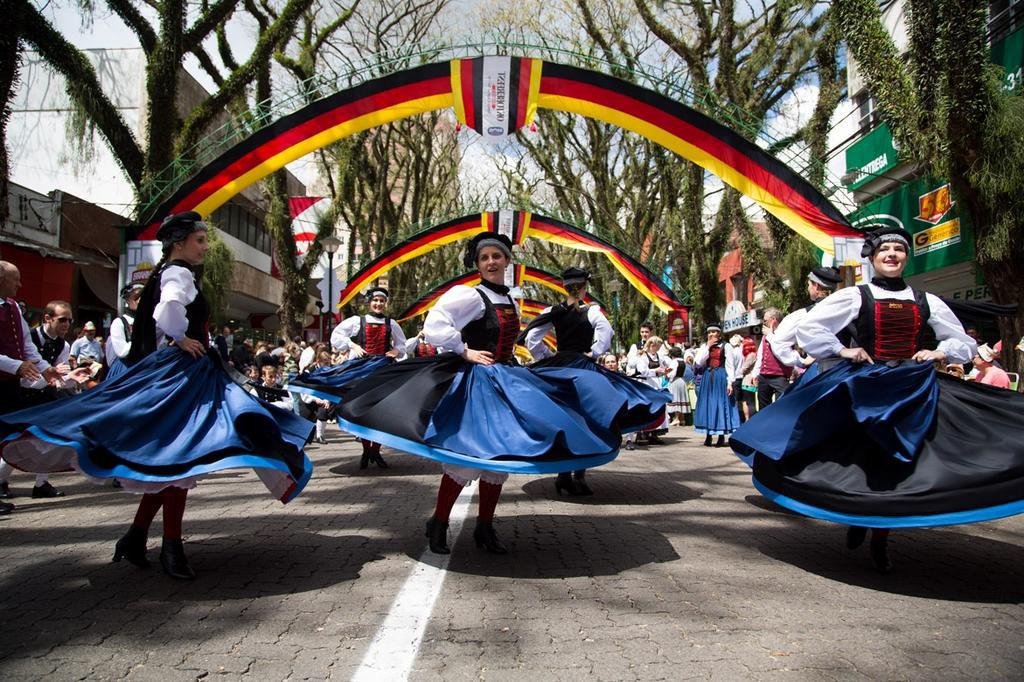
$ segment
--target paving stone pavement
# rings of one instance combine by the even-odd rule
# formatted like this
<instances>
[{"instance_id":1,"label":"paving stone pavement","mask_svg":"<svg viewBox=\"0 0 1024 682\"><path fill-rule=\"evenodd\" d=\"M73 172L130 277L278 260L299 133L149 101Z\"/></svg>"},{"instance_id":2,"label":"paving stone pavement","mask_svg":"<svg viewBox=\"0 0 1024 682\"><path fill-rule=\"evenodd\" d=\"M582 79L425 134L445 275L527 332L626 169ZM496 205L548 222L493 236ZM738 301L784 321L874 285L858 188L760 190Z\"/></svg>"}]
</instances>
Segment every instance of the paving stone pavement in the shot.
<instances>
[{"instance_id":1,"label":"paving stone pavement","mask_svg":"<svg viewBox=\"0 0 1024 682\"><path fill-rule=\"evenodd\" d=\"M559 498L549 477L511 477L503 492L496 528L512 552L504 557L484 554L472 545L472 517L464 526L410 675L412 680L898 679L1022 679L1024 670L1024 516L984 524L894 532L891 542L895 571L886 577L873 572L866 549L846 551L843 528L785 513L755 493L746 468L725 449L705 448L691 430L674 427L665 446L637 450L588 475L593 498ZM354 674L398 591L425 551L423 523L432 510L440 466L384 448L392 469L358 471L358 443L332 429L329 445L308 448L317 470L302 497L285 507L271 499L251 471L212 476L191 493L185 519L186 549L200 579L186 584L109 558L133 514L137 497L66 473L52 479L68 496L52 500L15 499L18 510L0 521L0 680L348 679ZM15 473L11 487L27 494L33 478ZM150 539L150 556L155 560L160 540Z\"/></svg>"}]
</instances>

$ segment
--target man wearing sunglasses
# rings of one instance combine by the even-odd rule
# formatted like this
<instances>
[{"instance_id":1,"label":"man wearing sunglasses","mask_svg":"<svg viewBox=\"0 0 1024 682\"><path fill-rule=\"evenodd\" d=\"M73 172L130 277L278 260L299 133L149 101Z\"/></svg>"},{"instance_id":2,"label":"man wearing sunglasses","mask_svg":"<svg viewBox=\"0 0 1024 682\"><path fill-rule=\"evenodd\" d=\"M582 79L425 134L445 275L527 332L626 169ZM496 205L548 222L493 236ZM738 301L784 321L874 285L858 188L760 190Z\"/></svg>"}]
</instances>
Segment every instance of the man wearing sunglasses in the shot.
<instances>
[{"instance_id":1,"label":"man wearing sunglasses","mask_svg":"<svg viewBox=\"0 0 1024 682\"><path fill-rule=\"evenodd\" d=\"M22 380L19 392L19 409L55 400L76 390L77 385L69 367L70 345L65 338L73 321L71 314L70 304L61 300L55 300L48 303L45 308L42 324L31 331L30 338L42 359L59 372L62 378L59 389L54 383L38 380L30 385ZM38 474L32 492L32 498L50 498L65 495L49 482L47 474ZM3 461L0 465L0 499L13 497L8 484L13 468Z\"/></svg>"},{"instance_id":2,"label":"man wearing sunglasses","mask_svg":"<svg viewBox=\"0 0 1024 682\"><path fill-rule=\"evenodd\" d=\"M59 371L41 357L32 340L28 326L17 303L13 298L21 284L20 270L12 263L0 260L0 414L20 408L21 383L41 380L45 382L62 382ZM0 514L10 513L15 506L0 501ZM2 491L7 486L0 486Z\"/></svg>"}]
</instances>

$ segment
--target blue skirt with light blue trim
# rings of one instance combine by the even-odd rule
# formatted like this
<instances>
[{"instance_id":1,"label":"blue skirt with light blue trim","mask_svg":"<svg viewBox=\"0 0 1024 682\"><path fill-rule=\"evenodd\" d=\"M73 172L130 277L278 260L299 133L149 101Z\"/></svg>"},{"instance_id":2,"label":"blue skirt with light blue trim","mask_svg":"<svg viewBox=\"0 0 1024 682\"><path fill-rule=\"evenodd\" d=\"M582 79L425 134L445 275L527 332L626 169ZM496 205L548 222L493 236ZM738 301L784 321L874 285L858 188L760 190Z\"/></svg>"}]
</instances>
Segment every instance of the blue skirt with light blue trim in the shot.
<instances>
[{"instance_id":1,"label":"blue skirt with light blue trim","mask_svg":"<svg viewBox=\"0 0 1024 682\"><path fill-rule=\"evenodd\" d=\"M608 380L599 372L568 367L548 367L542 375L524 367L504 365L483 366L466 362L455 353L444 353L432 358L412 359L380 369L343 393L338 425L356 435L423 457L492 471L518 473L551 473L595 467L616 458L622 437L615 424L628 409L628 400L611 390Z\"/></svg>"},{"instance_id":2,"label":"blue skirt with light blue trim","mask_svg":"<svg viewBox=\"0 0 1024 682\"><path fill-rule=\"evenodd\" d=\"M740 426L739 414L735 399L727 394L727 374L724 367L706 369L697 390L697 399L694 411L694 429L699 433L710 435L728 435Z\"/></svg>"},{"instance_id":3,"label":"blue skirt with light blue trim","mask_svg":"<svg viewBox=\"0 0 1024 682\"><path fill-rule=\"evenodd\" d=\"M393 358L383 355L367 355L344 362L339 365L320 368L301 374L289 381L287 388L290 392L307 394L334 403L338 403L349 385L365 378L377 370L395 362Z\"/></svg>"},{"instance_id":4,"label":"blue skirt with light blue trim","mask_svg":"<svg viewBox=\"0 0 1024 682\"><path fill-rule=\"evenodd\" d=\"M167 347L148 356L117 377L70 398L0 416L0 455L15 467L32 472L60 471L74 468L92 477L160 485L232 468L253 468L273 495L285 503L298 495L311 477L312 465L302 449L312 433L312 425L297 415L261 401L230 379L222 364L209 354L196 359L177 348Z\"/></svg>"},{"instance_id":5,"label":"blue skirt with light blue trim","mask_svg":"<svg viewBox=\"0 0 1024 682\"><path fill-rule=\"evenodd\" d=\"M754 485L768 498L785 507L807 516L848 524L882 528L934 526L984 521L1024 512L1024 432L1021 427L1024 395L958 379L936 372L930 363L909 363L894 367L843 362L794 388L746 422L729 440L733 449L753 470Z\"/></svg>"}]
</instances>

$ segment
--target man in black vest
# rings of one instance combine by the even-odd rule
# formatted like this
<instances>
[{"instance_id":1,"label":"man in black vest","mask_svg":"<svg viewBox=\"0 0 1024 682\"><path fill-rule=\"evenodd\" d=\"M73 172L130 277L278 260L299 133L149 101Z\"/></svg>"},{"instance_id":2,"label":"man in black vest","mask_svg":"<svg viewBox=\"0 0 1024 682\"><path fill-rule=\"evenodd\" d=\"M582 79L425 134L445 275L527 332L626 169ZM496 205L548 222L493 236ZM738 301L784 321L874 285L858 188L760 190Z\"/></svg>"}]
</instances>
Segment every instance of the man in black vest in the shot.
<instances>
[{"instance_id":1,"label":"man in black vest","mask_svg":"<svg viewBox=\"0 0 1024 682\"><path fill-rule=\"evenodd\" d=\"M59 372L41 357L31 339L29 330L18 304L13 298L20 287L21 279L17 266L7 261L0 260L0 414L20 408L21 381L34 382L41 379L47 382L60 382ZM15 507L11 504L0 502L0 514L10 513Z\"/></svg>"}]
</instances>

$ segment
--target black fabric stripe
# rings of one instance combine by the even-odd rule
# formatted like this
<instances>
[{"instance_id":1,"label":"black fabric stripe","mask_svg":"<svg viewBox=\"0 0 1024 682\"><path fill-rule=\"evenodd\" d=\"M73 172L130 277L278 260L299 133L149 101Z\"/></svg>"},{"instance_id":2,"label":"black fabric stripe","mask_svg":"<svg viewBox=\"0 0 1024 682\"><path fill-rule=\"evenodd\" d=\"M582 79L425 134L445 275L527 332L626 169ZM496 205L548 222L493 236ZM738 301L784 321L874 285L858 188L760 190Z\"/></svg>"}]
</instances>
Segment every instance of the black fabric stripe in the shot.
<instances>
[{"instance_id":1,"label":"black fabric stripe","mask_svg":"<svg viewBox=\"0 0 1024 682\"><path fill-rule=\"evenodd\" d=\"M448 61L421 66L384 76L332 94L278 120L267 127L257 131L209 163L177 189L174 194L140 220L140 230L160 217L164 216L181 200L197 188L220 173L237 159L267 143L288 130L325 112L393 88L442 77L450 77L450 67Z\"/></svg>"},{"instance_id":2,"label":"black fabric stripe","mask_svg":"<svg viewBox=\"0 0 1024 682\"><path fill-rule=\"evenodd\" d=\"M510 134L517 129L519 88L519 75L522 58L516 57L510 57L510 69L506 99L507 105L506 133Z\"/></svg>"},{"instance_id":3,"label":"black fabric stripe","mask_svg":"<svg viewBox=\"0 0 1024 682\"><path fill-rule=\"evenodd\" d=\"M482 113L484 105L485 94L483 91L483 57L472 59L472 82L468 84L463 83L463 89L469 88L472 95L472 100L474 103L474 112L473 129L482 135L483 133Z\"/></svg>"}]
</instances>

